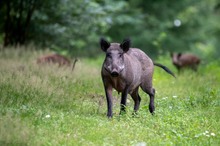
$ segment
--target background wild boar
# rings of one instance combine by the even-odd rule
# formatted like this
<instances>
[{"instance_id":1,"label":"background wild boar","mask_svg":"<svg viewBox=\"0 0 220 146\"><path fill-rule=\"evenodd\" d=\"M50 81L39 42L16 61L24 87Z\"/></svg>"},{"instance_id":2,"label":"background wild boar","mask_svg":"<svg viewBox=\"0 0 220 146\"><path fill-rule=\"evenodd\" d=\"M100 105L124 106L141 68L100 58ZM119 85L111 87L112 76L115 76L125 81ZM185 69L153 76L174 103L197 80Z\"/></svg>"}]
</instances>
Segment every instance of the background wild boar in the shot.
<instances>
[{"instance_id":1,"label":"background wild boar","mask_svg":"<svg viewBox=\"0 0 220 146\"><path fill-rule=\"evenodd\" d=\"M61 55L57 54L52 54L50 55L46 55L42 57L39 57L37 60L37 64L50 64L48 63L58 64L59 68L61 66L70 66L71 63L69 59ZM78 60L79 59L75 59L73 63L72 70L74 69L75 65L75 64Z\"/></svg>"},{"instance_id":2,"label":"background wild boar","mask_svg":"<svg viewBox=\"0 0 220 146\"><path fill-rule=\"evenodd\" d=\"M68 60L66 57L65 57L61 55L57 54L53 54L49 55L46 55L37 59L37 63L40 64L45 64L49 63L58 64L60 66L66 65L69 66L70 64L69 58Z\"/></svg>"},{"instance_id":3,"label":"background wild boar","mask_svg":"<svg viewBox=\"0 0 220 146\"><path fill-rule=\"evenodd\" d=\"M106 57L102 66L101 74L104 86L107 102L108 111L107 114L108 117L112 117L113 113L112 112L112 90L113 88L122 93L121 98L121 109L120 113L124 112L125 110L127 95L130 94L134 101L134 113L139 109L141 98L138 93L139 86L146 93L150 96L149 111L153 113L155 109L154 104L154 100L155 90L152 86L152 80L154 68L154 65L161 67L170 74L174 76L174 75L169 69L164 66L160 64L153 63L151 59L142 51L136 48L130 48L130 40L126 39L121 44L117 43L110 43L105 40L101 37L100 42L101 49L106 53Z\"/></svg>"},{"instance_id":4,"label":"background wild boar","mask_svg":"<svg viewBox=\"0 0 220 146\"><path fill-rule=\"evenodd\" d=\"M171 56L173 64L175 65L179 73L181 69L184 68L190 68L195 71L197 71L198 66L200 63L200 59L196 56L192 54L188 54L176 53L171 53Z\"/></svg>"}]
</instances>

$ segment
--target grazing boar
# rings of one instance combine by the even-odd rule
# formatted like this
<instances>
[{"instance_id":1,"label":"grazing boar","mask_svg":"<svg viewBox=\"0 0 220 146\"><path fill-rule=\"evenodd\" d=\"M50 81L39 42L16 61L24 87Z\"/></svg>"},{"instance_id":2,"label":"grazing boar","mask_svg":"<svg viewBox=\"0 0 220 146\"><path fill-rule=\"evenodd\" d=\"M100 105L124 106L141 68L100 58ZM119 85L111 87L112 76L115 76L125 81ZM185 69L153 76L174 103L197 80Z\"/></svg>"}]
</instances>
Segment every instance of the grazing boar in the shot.
<instances>
[{"instance_id":1,"label":"grazing boar","mask_svg":"<svg viewBox=\"0 0 220 146\"><path fill-rule=\"evenodd\" d=\"M57 54L51 54L53 55L48 55L38 58L37 61L38 64L45 64L49 63L58 64L59 66L63 66L65 65L69 66L70 64L69 58L68 60L66 57L65 57L61 55Z\"/></svg>"},{"instance_id":2,"label":"grazing boar","mask_svg":"<svg viewBox=\"0 0 220 146\"><path fill-rule=\"evenodd\" d=\"M200 59L196 56L192 54L188 54L176 53L171 53L171 56L173 65L175 65L179 73L181 72L179 71L183 68L190 68L195 71L197 71L198 66L200 63Z\"/></svg>"},{"instance_id":3,"label":"grazing boar","mask_svg":"<svg viewBox=\"0 0 220 146\"><path fill-rule=\"evenodd\" d=\"M57 54L51 54L53 55L48 55L41 57L37 59L37 64L45 64L49 63L58 64L59 68L61 66L70 66L71 63L69 59L61 55ZM76 62L79 60L77 59L75 59L72 66L72 71L74 70Z\"/></svg>"},{"instance_id":4,"label":"grazing boar","mask_svg":"<svg viewBox=\"0 0 220 146\"><path fill-rule=\"evenodd\" d=\"M120 113L125 112L126 103L127 95L130 94L134 101L134 112L138 111L141 100L141 98L138 92L139 86L146 93L150 96L149 111L153 114L155 109L154 102L155 90L152 86L152 80L154 68L154 65L158 66L162 68L171 75L175 77L173 73L169 69L164 66L160 64L154 63L152 61L144 52L139 49L135 48L130 48L130 39L125 39L121 44L117 43L110 43L101 37L100 42L101 49L106 53L106 56L102 66L101 74L104 86L107 102L107 115L109 118L113 116L112 109L112 91L114 87L119 93L122 93L121 98L121 102Z\"/></svg>"}]
</instances>

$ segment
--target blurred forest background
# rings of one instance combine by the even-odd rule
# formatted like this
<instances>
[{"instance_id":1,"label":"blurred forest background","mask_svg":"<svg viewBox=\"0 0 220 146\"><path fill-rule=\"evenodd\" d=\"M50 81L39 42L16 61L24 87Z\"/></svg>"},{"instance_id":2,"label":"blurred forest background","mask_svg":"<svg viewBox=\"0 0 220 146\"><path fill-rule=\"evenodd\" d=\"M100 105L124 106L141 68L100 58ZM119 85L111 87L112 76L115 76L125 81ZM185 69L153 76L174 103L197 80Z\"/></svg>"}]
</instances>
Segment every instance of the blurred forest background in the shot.
<instances>
[{"instance_id":1,"label":"blurred forest background","mask_svg":"<svg viewBox=\"0 0 220 146\"><path fill-rule=\"evenodd\" d=\"M203 58L215 59L220 57L220 4L219 0L183 0L179 1L173 0L87 0L49 0L45 1L41 0L0 0L0 40L1 48L7 48L11 46L27 46L32 45L39 49L44 49L48 48L60 54L71 56L87 56L91 57L95 56L101 52L98 43L101 36L103 36L111 42L120 42L125 38L130 38L132 41L132 46L140 48L146 52L152 57L156 57L159 55L167 55L171 52L193 52Z\"/></svg>"}]
</instances>

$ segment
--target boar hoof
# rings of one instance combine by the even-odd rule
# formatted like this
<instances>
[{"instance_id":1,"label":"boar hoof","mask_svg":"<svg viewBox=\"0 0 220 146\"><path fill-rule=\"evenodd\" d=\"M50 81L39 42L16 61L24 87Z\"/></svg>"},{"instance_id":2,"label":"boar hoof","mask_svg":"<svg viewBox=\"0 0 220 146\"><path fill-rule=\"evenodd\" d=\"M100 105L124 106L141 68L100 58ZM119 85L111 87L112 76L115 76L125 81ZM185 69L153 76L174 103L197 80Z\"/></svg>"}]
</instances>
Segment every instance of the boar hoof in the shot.
<instances>
[{"instance_id":1,"label":"boar hoof","mask_svg":"<svg viewBox=\"0 0 220 146\"><path fill-rule=\"evenodd\" d=\"M152 115L154 114L155 108L154 106L150 105L149 106L149 110Z\"/></svg>"},{"instance_id":2,"label":"boar hoof","mask_svg":"<svg viewBox=\"0 0 220 146\"><path fill-rule=\"evenodd\" d=\"M107 117L110 119L113 117L112 114L107 114Z\"/></svg>"}]
</instances>

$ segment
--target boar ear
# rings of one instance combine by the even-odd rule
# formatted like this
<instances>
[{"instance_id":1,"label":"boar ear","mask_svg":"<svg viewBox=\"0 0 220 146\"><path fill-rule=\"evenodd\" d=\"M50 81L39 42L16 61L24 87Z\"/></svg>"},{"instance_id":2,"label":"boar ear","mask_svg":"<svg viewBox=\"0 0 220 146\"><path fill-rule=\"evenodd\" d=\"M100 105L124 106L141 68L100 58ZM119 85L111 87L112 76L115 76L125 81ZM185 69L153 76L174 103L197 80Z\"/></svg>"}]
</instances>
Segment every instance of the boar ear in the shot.
<instances>
[{"instance_id":1,"label":"boar ear","mask_svg":"<svg viewBox=\"0 0 220 146\"><path fill-rule=\"evenodd\" d=\"M179 58L182 54L183 53L178 53L177 58Z\"/></svg>"},{"instance_id":2,"label":"boar ear","mask_svg":"<svg viewBox=\"0 0 220 146\"><path fill-rule=\"evenodd\" d=\"M110 46L110 43L108 42L103 38L100 39L100 44L101 48L105 53L106 51Z\"/></svg>"},{"instance_id":3,"label":"boar ear","mask_svg":"<svg viewBox=\"0 0 220 146\"><path fill-rule=\"evenodd\" d=\"M124 50L122 51L127 52L129 50L131 43L130 39L124 39L124 40L120 45L120 47Z\"/></svg>"}]
</instances>

